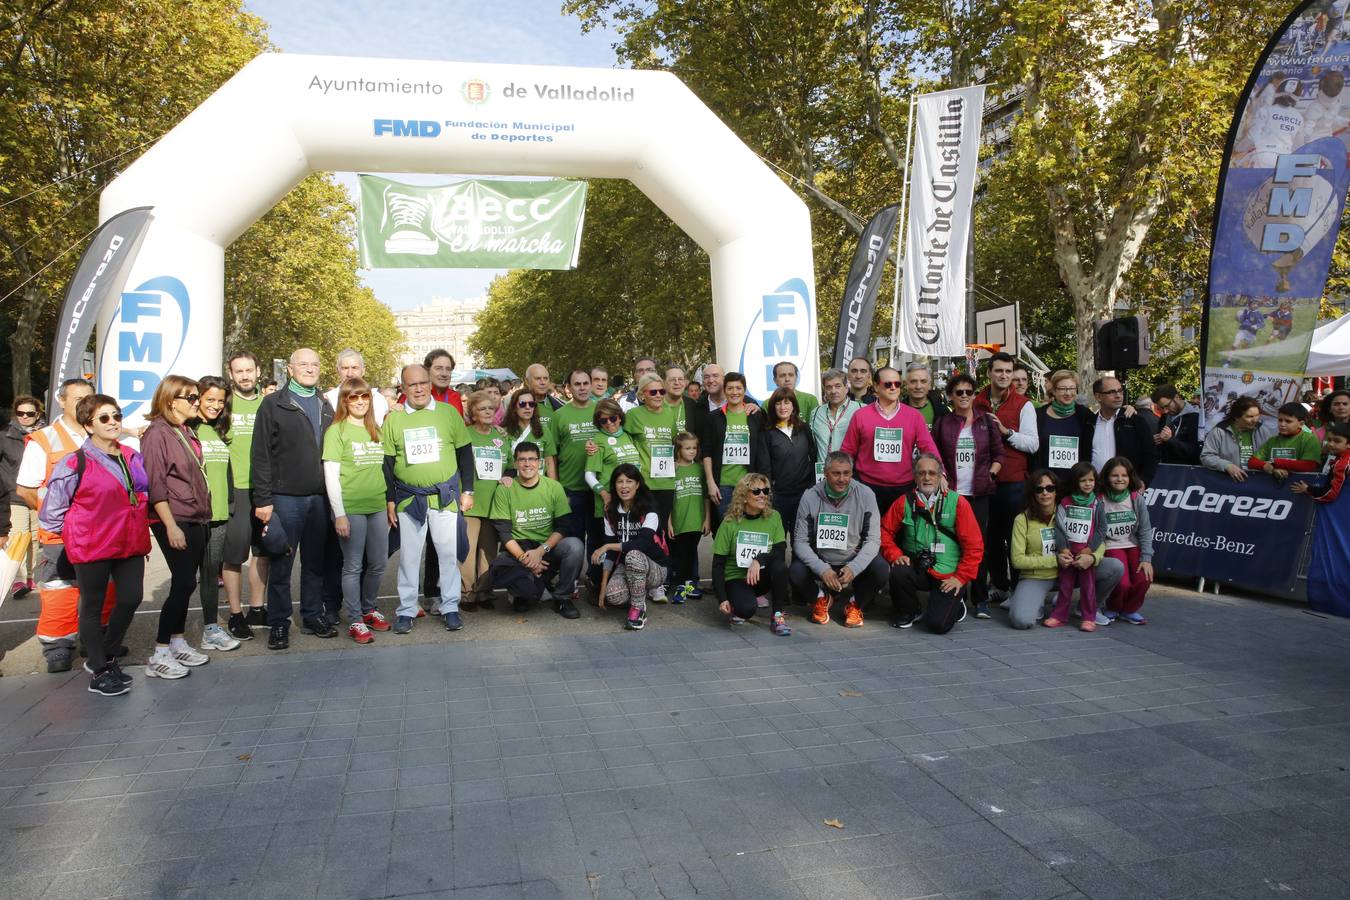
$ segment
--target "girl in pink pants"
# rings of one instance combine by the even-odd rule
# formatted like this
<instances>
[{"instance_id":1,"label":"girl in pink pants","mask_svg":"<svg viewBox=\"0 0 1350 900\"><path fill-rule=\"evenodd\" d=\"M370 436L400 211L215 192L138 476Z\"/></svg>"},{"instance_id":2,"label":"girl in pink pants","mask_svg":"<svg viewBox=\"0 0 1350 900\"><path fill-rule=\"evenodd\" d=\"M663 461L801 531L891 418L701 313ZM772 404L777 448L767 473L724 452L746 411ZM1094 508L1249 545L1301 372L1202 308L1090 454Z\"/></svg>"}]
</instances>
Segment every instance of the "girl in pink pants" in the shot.
<instances>
[{"instance_id":1,"label":"girl in pink pants","mask_svg":"<svg viewBox=\"0 0 1350 900\"><path fill-rule=\"evenodd\" d=\"M1115 621L1117 617L1132 624L1143 625L1148 621L1139 613L1154 576L1152 564L1152 528L1145 499L1142 494L1143 485L1128 459L1114 456L1102 469L1099 489L1106 519L1105 554L1121 561L1125 573L1107 601L1107 617Z\"/></svg>"},{"instance_id":2,"label":"girl in pink pants","mask_svg":"<svg viewBox=\"0 0 1350 900\"><path fill-rule=\"evenodd\" d=\"M1105 528L1103 505L1096 493L1096 473L1090 462L1080 461L1071 468L1063 483L1063 495L1056 510L1055 525L1055 546L1058 563L1058 594L1052 613L1041 623L1048 628L1059 627L1066 623L1073 590L1078 588L1082 620L1080 630L1091 633L1096 627L1097 600L1095 580L1096 550L1103 545Z\"/></svg>"}]
</instances>

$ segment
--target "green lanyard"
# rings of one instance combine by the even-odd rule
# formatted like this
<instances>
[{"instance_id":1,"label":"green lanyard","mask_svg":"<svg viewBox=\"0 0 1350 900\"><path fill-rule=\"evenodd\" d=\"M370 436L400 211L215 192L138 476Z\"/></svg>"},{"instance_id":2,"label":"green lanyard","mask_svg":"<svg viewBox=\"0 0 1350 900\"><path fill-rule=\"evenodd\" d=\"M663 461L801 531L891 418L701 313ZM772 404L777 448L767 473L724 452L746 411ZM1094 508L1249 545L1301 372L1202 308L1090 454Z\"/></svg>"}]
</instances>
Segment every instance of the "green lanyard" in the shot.
<instances>
[{"instance_id":1,"label":"green lanyard","mask_svg":"<svg viewBox=\"0 0 1350 900\"><path fill-rule=\"evenodd\" d=\"M135 507L139 505L139 499L134 489L134 481L125 458L122 454L119 449L115 455L124 479L130 506Z\"/></svg>"},{"instance_id":2,"label":"green lanyard","mask_svg":"<svg viewBox=\"0 0 1350 900\"><path fill-rule=\"evenodd\" d=\"M204 482L206 482L206 471L204 461L204 457L199 457L185 436L181 427L175 427L174 430L180 441L188 452L190 457L195 461L202 475Z\"/></svg>"}]
</instances>

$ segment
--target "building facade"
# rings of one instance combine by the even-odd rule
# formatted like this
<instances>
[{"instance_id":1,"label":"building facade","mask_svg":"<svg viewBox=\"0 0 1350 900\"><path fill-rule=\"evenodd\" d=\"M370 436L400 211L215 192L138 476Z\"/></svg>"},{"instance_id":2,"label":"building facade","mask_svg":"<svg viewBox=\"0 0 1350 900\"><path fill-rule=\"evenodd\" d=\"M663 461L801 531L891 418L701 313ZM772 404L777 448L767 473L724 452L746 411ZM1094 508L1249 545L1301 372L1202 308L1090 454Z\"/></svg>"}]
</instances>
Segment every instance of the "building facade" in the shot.
<instances>
[{"instance_id":1,"label":"building facade","mask_svg":"<svg viewBox=\"0 0 1350 900\"><path fill-rule=\"evenodd\" d=\"M395 321L404 338L406 350L400 364L421 363L429 351L439 348L447 349L455 359L457 369L479 368L481 362L468 350L468 340L476 332L478 315L487 307L487 297L465 299L434 298L427 303L412 309L395 312Z\"/></svg>"}]
</instances>

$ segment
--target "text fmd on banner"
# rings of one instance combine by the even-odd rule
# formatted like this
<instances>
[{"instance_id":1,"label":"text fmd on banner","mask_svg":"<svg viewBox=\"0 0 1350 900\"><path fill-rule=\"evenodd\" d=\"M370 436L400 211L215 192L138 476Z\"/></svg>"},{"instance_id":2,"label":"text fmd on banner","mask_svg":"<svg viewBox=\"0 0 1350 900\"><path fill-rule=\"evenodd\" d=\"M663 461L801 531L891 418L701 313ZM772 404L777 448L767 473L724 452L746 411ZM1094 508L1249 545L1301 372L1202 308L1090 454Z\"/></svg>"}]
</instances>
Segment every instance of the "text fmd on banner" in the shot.
<instances>
[{"instance_id":1,"label":"text fmd on banner","mask_svg":"<svg viewBox=\"0 0 1350 900\"><path fill-rule=\"evenodd\" d=\"M427 186L406 184L371 175L361 175L360 252L362 267L486 268L569 269L577 266L587 190L587 182L567 180L527 181L471 179L445 185Z\"/></svg>"}]
</instances>

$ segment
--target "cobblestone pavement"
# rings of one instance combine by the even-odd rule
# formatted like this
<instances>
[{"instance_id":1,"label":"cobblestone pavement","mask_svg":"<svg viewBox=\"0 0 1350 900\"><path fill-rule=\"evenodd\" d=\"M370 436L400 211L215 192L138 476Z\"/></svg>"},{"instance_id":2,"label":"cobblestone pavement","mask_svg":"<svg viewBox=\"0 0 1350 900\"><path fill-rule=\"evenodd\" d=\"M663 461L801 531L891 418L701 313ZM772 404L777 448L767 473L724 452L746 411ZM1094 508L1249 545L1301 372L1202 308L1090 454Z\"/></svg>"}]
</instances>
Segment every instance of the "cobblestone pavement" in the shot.
<instances>
[{"instance_id":1,"label":"cobblestone pavement","mask_svg":"<svg viewBox=\"0 0 1350 900\"><path fill-rule=\"evenodd\" d=\"M108 699L89 694L84 675L0 678L0 894L6 898L189 897L719 898L1146 897L1350 896L1350 622L1319 617L1295 606L1188 594L1151 600L1147 627L1015 632L1002 622L966 622L945 638L871 621L857 632L797 622L792 638L775 638L762 626L729 631L704 601L692 626L639 633L571 634L562 619L548 636L447 642L220 658L182 682L146 682L140 667L130 696Z\"/></svg>"}]
</instances>

